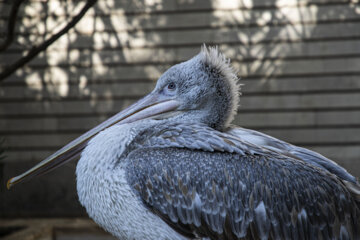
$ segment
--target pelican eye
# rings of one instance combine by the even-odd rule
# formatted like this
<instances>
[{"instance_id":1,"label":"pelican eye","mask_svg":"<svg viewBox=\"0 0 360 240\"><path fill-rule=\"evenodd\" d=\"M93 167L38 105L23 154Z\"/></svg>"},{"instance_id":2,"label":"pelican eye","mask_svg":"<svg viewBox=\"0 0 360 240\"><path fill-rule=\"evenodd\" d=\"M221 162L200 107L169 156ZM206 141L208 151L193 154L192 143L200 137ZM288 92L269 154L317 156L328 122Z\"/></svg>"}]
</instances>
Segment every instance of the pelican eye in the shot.
<instances>
[{"instance_id":1,"label":"pelican eye","mask_svg":"<svg viewBox=\"0 0 360 240\"><path fill-rule=\"evenodd\" d=\"M168 84L167 87L168 90L175 90L176 86L176 84L172 82Z\"/></svg>"}]
</instances>

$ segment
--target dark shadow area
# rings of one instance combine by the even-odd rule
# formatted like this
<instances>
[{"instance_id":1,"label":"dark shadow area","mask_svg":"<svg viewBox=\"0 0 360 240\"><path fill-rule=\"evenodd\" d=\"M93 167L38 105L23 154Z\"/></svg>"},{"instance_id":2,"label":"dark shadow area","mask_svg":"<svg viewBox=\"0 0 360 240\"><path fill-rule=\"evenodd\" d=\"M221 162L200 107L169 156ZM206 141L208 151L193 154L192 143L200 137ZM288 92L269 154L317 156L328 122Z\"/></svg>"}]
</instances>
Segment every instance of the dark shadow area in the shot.
<instances>
[{"instance_id":1,"label":"dark shadow area","mask_svg":"<svg viewBox=\"0 0 360 240\"><path fill-rule=\"evenodd\" d=\"M14 227L10 226L12 227L0 227L0 237L5 237L11 234L20 230L24 229L24 227L18 226Z\"/></svg>"}]
</instances>

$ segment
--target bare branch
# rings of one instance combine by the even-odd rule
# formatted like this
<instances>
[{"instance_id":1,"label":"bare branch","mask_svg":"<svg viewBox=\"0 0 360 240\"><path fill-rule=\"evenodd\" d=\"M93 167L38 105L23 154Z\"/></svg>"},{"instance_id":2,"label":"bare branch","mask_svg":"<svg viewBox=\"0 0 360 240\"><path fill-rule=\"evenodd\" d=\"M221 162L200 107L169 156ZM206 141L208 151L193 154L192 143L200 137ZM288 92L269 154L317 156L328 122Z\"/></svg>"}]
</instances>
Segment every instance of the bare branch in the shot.
<instances>
[{"instance_id":1,"label":"bare branch","mask_svg":"<svg viewBox=\"0 0 360 240\"><path fill-rule=\"evenodd\" d=\"M51 37L41 44L31 49L26 56L23 57L18 60L13 64L8 67L5 68L3 72L0 73L0 81L2 81L12 74L13 73L18 69L22 67L27 63L33 59L35 57L41 52L47 49L48 45L49 46L59 38L66 33L78 23L85 14L97 1L98 0L88 0L84 7L81 10L64 28L57 33L51 36Z\"/></svg>"},{"instance_id":2,"label":"bare branch","mask_svg":"<svg viewBox=\"0 0 360 240\"><path fill-rule=\"evenodd\" d=\"M17 17L18 11L20 7L20 6L24 0L15 0L11 9L8 22L7 29L7 33L6 38L2 44L0 44L0 52L6 50L12 42L14 38L14 35Z\"/></svg>"}]
</instances>

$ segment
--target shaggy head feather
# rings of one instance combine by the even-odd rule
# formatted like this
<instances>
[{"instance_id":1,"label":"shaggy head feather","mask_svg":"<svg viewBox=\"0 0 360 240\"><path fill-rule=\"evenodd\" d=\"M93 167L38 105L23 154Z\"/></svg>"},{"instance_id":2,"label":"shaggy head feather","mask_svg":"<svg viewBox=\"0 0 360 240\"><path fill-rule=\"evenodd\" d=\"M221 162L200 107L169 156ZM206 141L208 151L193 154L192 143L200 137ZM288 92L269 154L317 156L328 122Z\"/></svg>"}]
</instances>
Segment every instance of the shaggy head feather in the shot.
<instances>
[{"instance_id":1,"label":"shaggy head feather","mask_svg":"<svg viewBox=\"0 0 360 240\"><path fill-rule=\"evenodd\" d=\"M237 71L232 67L230 63L230 59L227 58L219 51L218 46L212 47L208 47L204 44L201 49L199 56L203 63L218 71L222 77L221 79L223 83L228 89L231 97L230 101L229 115L225 124L227 126L232 122L234 118L237 113L237 110L239 106L241 85L238 82L239 80L237 76Z\"/></svg>"}]
</instances>

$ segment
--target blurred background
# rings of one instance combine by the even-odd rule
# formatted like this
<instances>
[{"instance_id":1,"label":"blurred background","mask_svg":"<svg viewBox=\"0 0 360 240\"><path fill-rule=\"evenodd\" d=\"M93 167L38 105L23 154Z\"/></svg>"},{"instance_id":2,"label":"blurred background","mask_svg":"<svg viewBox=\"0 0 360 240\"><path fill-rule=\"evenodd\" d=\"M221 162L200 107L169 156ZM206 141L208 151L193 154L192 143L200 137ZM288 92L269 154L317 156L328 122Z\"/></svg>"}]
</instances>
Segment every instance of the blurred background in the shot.
<instances>
[{"instance_id":1,"label":"blurred background","mask_svg":"<svg viewBox=\"0 0 360 240\"><path fill-rule=\"evenodd\" d=\"M76 162L72 162L49 174L20 185L8 191L4 185L8 179L23 172L70 141L151 91L158 77L170 66L190 58L198 53L202 44L217 45L231 60L243 84L240 109L234 123L244 127L258 130L292 143L312 149L334 160L355 176L360 177L360 5L358 0L168 0L98 0L80 1L48 0L0 0L0 239L113 239L99 230L87 217L85 210L78 203L75 182L75 172Z\"/></svg>"}]
</instances>

